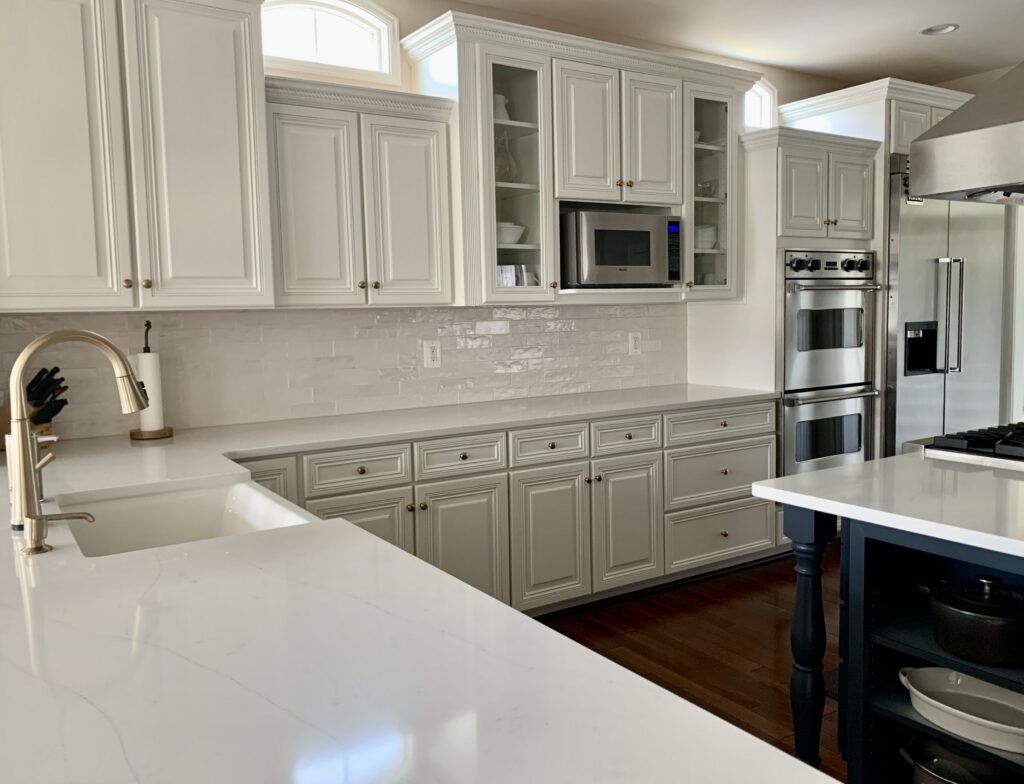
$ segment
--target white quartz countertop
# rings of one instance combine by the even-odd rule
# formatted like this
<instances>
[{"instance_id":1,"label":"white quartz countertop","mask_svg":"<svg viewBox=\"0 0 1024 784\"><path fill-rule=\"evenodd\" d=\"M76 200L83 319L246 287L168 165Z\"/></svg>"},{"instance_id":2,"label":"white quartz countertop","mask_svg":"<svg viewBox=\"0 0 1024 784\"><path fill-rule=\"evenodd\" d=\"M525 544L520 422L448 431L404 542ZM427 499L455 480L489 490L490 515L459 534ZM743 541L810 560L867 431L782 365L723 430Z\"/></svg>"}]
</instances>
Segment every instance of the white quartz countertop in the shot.
<instances>
[{"instance_id":1,"label":"white quartz countertop","mask_svg":"<svg viewBox=\"0 0 1024 784\"><path fill-rule=\"evenodd\" d=\"M976 547L1024 556L1024 472L966 464L926 457L923 451L913 453L853 465L758 482L753 485L753 495L765 499Z\"/></svg>"},{"instance_id":2,"label":"white quartz countertop","mask_svg":"<svg viewBox=\"0 0 1024 784\"><path fill-rule=\"evenodd\" d=\"M0 552L0 742L5 780L25 784L150 784L342 784L346 782L691 782L731 784L747 781L806 784L832 779L343 520L328 521L99 558L82 557L65 526L50 529L54 552L30 558L20 555L18 538ZM184 432L173 441L134 450L126 439L99 439L58 445L58 460L47 470L50 491L97 492L129 485L180 483L212 469L232 479L224 453L251 450L284 451L474 426L526 424L561 415L579 418L616 412L614 401L589 396L534 412L495 406L496 417L437 409L379 415L377 435L345 418ZM640 407L714 401L707 391L660 402L659 392L641 396ZM745 399L736 389L719 400Z\"/></svg>"}]
</instances>

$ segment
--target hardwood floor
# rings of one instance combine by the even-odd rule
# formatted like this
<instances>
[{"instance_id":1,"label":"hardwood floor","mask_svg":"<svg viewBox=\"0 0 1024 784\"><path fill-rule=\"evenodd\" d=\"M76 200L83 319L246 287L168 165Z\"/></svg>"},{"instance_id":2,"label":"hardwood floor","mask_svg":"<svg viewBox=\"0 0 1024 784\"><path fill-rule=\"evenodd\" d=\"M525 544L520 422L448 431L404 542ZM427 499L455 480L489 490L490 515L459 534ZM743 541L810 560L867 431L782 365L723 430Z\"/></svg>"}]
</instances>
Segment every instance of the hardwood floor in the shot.
<instances>
[{"instance_id":1,"label":"hardwood floor","mask_svg":"<svg viewBox=\"0 0 1024 784\"><path fill-rule=\"evenodd\" d=\"M795 591L792 556L739 571L539 618L546 625L791 754L793 743L788 687L791 669L789 634ZM831 547L825 561L824 594L829 641L825 668L837 666L839 591L839 550ZM835 701L827 700L823 732L822 771L845 782L845 765L836 748L837 717Z\"/></svg>"}]
</instances>

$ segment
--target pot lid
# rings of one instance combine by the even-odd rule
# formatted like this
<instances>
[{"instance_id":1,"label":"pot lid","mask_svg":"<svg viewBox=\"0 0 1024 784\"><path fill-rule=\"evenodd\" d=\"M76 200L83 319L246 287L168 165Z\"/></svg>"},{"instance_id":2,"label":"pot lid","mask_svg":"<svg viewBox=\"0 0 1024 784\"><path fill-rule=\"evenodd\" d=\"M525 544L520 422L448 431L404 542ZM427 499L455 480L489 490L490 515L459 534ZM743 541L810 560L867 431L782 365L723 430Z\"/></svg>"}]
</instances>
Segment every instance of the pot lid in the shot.
<instances>
[{"instance_id":1,"label":"pot lid","mask_svg":"<svg viewBox=\"0 0 1024 784\"><path fill-rule=\"evenodd\" d=\"M963 611L982 615L1002 617L1015 617L1024 615L1024 595L1014 589L1002 586L999 578L982 574L972 581L946 584L939 591L938 600L951 607Z\"/></svg>"}]
</instances>

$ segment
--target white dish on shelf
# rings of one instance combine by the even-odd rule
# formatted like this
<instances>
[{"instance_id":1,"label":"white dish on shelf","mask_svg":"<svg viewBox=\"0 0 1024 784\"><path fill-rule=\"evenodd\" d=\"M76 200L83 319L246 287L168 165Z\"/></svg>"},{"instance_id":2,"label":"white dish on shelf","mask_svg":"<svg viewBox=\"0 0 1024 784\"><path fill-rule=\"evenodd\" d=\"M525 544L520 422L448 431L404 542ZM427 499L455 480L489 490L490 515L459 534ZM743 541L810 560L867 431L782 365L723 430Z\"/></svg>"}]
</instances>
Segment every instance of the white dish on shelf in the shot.
<instances>
[{"instance_id":1,"label":"white dish on shelf","mask_svg":"<svg viewBox=\"0 0 1024 784\"><path fill-rule=\"evenodd\" d=\"M496 227L497 241L499 245L517 244L525 232L527 227L510 222L499 222Z\"/></svg>"},{"instance_id":2,"label":"white dish on shelf","mask_svg":"<svg viewBox=\"0 0 1024 784\"><path fill-rule=\"evenodd\" d=\"M715 249L718 239L718 227L713 224L706 224L702 225L696 225L695 230L694 239L695 247L699 249Z\"/></svg>"},{"instance_id":3,"label":"white dish on shelf","mask_svg":"<svg viewBox=\"0 0 1024 784\"><path fill-rule=\"evenodd\" d=\"M900 681L909 692L912 706L922 717L950 733L974 742L1009 752L1024 753L1024 695L946 668L930 667L916 669L907 667L900 670Z\"/></svg>"}]
</instances>

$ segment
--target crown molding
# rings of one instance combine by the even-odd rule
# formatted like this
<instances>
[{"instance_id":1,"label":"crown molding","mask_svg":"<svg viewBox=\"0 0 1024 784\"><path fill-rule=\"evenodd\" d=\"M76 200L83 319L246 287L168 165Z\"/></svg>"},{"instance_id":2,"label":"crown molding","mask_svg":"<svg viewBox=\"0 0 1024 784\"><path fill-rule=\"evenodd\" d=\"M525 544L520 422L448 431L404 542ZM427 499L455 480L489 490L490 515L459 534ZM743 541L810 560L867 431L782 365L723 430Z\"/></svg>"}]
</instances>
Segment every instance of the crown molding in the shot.
<instances>
[{"instance_id":1,"label":"crown molding","mask_svg":"<svg viewBox=\"0 0 1024 784\"><path fill-rule=\"evenodd\" d=\"M345 85L284 77L266 77L266 101L272 103L359 112L382 112L390 115L407 116L448 121L456 104L448 99L398 91Z\"/></svg>"},{"instance_id":2,"label":"crown molding","mask_svg":"<svg viewBox=\"0 0 1024 784\"><path fill-rule=\"evenodd\" d=\"M806 118L889 99L902 100L950 109L957 108L974 96L968 93L892 78L886 78L794 102L790 102L779 107L780 118L787 124Z\"/></svg>"},{"instance_id":3,"label":"crown molding","mask_svg":"<svg viewBox=\"0 0 1024 784\"><path fill-rule=\"evenodd\" d=\"M460 40L490 42L512 47L531 49L548 55L630 70L639 70L701 83L728 87L745 92L762 77L763 73L663 53L645 49L602 41L459 12L450 11L401 40L403 51L414 61L421 61L436 51Z\"/></svg>"},{"instance_id":4,"label":"crown molding","mask_svg":"<svg viewBox=\"0 0 1024 784\"><path fill-rule=\"evenodd\" d=\"M788 144L798 144L805 147L815 147L831 150L840 150L856 153L874 154L882 144L878 141L787 127L780 127L749 132L740 137L740 143L745 153L766 148L774 148Z\"/></svg>"}]
</instances>

